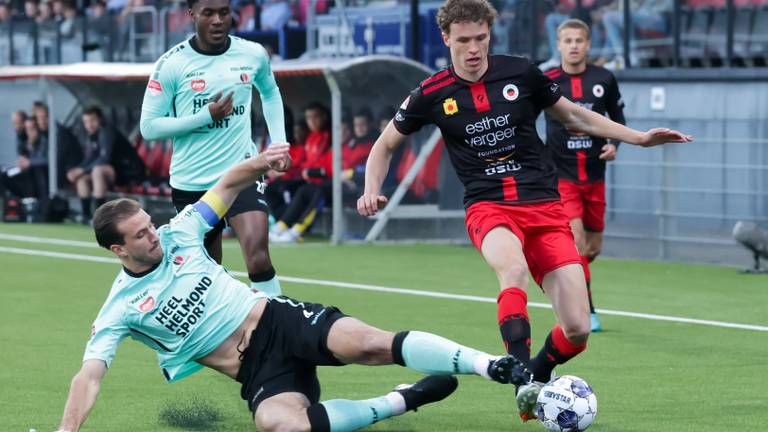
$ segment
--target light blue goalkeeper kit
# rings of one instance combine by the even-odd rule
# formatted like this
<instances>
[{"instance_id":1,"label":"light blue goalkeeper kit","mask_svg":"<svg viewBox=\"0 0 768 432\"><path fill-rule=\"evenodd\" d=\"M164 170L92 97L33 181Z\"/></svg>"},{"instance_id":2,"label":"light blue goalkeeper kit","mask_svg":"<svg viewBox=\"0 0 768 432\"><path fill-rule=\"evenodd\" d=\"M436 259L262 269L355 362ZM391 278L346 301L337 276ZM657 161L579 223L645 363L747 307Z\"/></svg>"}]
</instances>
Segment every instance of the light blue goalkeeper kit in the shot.
<instances>
[{"instance_id":1,"label":"light blue goalkeeper kit","mask_svg":"<svg viewBox=\"0 0 768 432\"><path fill-rule=\"evenodd\" d=\"M258 151L252 140L251 117L252 87L256 88L260 94L264 115L272 142L282 142L286 140L282 99L270 67L268 54L261 45L230 35L227 49L223 53L215 55L199 52L193 39L178 44L160 57L149 80L143 100L140 127L142 135L147 140L173 138L173 155L170 168L170 183L173 188L186 191L201 191L210 189L226 170L243 159L255 156ZM233 92L233 112L223 120L213 121L207 106L218 92L222 92L222 100L228 93Z\"/></svg>"},{"instance_id":2,"label":"light blue goalkeeper kit","mask_svg":"<svg viewBox=\"0 0 768 432\"><path fill-rule=\"evenodd\" d=\"M117 275L107 299L93 324L92 336L86 347L84 360L99 359L110 365L120 341L129 336L157 351L158 360L167 381L175 381L193 373L203 366L193 361L213 351L240 326L261 296L255 293L246 285L230 276L224 268L208 257L203 245L203 237L217 218L210 215L210 207L198 203L188 206L168 223L158 229L158 236L164 253L162 262L143 274L134 274L124 269Z\"/></svg>"}]
</instances>

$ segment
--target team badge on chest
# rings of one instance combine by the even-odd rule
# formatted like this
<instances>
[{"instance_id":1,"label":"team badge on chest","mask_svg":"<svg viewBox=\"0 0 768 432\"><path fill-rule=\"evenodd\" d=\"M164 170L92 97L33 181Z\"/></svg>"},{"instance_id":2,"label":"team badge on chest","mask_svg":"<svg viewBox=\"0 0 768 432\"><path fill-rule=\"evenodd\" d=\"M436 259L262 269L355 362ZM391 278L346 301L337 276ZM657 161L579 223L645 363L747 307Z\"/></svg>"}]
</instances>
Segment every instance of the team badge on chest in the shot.
<instances>
[{"instance_id":1,"label":"team badge on chest","mask_svg":"<svg viewBox=\"0 0 768 432\"><path fill-rule=\"evenodd\" d=\"M519 90L517 86L513 84L507 84L502 90L503 96L505 99L511 102L517 100L519 96Z\"/></svg>"},{"instance_id":2,"label":"team badge on chest","mask_svg":"<svg viewBox=\"0 0 768 432\"><path fill-rule=\"evenodd\" d=\"M601 84L597 84L595 85L594 85L592 90L595 97L599 98L603 96L605 91L603 86Z\"/></svg>"},{"instance_id":3,"label":"team badge on chest","mask_svg":"<svg viewBox=\"0 0 768 432\"><path fill-rule=\"evenodd\" d=\"M456 114L458 111L458 106L457 101L453 98L449 98L444 100L443 106L444 112L448 116Z\"/></svg>"}]
</instances>

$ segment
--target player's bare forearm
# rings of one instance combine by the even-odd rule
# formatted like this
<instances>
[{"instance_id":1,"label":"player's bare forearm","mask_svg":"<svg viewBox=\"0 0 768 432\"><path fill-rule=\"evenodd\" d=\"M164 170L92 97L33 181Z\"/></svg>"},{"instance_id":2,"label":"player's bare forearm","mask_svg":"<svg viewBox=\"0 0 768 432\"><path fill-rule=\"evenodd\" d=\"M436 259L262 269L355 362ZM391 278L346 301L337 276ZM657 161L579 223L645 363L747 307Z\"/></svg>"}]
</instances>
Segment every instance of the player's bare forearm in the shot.
<instances>
[{"instance_id":1,"label":"player's bare forearm","mask_svg":"<svg viewBox=\"0 0 768 432\"><path fill-rule=\"evenodd\" d=\"M229 208L241 191L254 184L261 176L265 174L271 169L276 169L285 165L285 161L289 156L289 143L273 143L257 156L243 161L239 163L227 171L212 189L219 197L225 206Z\"/></svg>"},{"instance_id":2,"label":"player's bare forearm","mask_svg":"<svg viewBox=\"0 0 768 432\"><path fill-rule=\"evenodd\" d=\"M71 383L70 390L59 429L61 431L76 432L85 421L95 402L100 388L100 384L106 371L106 365L100 360L88 360L83 365L81 369L74 377Z\"/></svg>"},{"instance_id":3,"label":"player's bare forearm","mask_svg":"<svg viewBox=\"0 0 768 432\"><path fill-rule=\"evenodd\" d=\"M578 132L582 132L592 136L596 136L646 147L654 146L672 142L687 142L692 141L693 137L674 130L663 128L656 128L643 132L635 130L615 122L597 113L579 106L562 97L554 105L547 109L548 113L558 119L567 129Z\"/></svg>"},{"instance_id":4,"label":"player's bare forearm","mask_svg":"<svg viewBox=\"0 0 768 432\"><path fill-rule=\"evenodd\" d=\"M560 121L568 130L586 133L587 135L596 136L639 145L642 139L643 132L632 129L608 119L604 116L579 106L571 102L565 98L561 98L558 102L548 109L548 112Z\"/></svg>"},{"instance_id":5,"label":"player's bare forearm","mask_svg":"<svg viewBox=\"0 0 768 432\"><path fill-rule=\"evenodd\" d=\"M369 155L366 165L364 194L369 195L378 195L384 180L387 175L392 156L403 140L405 136L399 133L392 122L390 122L374 144Z\"/></svg>"}]
</instances>

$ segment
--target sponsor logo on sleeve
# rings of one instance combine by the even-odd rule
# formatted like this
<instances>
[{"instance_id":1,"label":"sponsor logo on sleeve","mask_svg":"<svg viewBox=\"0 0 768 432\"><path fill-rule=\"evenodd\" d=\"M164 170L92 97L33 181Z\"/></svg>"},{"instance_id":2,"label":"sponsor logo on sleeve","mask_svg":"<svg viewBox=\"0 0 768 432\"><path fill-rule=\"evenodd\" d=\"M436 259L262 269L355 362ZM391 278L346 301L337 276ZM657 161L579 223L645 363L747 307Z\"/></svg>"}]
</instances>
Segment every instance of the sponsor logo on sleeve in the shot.
<instances>
[{"instance_id":1,"label":"sponsor logo on sleeve","mask_svg":"<svg viewBox=\"0 0 768 432\"><path fill-rule=\"evenodd\" d=\"M160 82L156 80L153 79L149 81L148 86L148 90L150 94L151 95L156 96L162 94L163 90Z\"/></svg>"},{"instance_id":2,"label":"sponsor logo on sleeve","mask_svg":"<svg viewBox=\"0 0 768 432\"><path fill-rule=\"evenodd\" d=\"M457 101L453 98L448 98L444 100L443 104L444 114L450 116L455 114L459 111Z\"/></svg>"},{"instance_id":3,"label":"sponsor logo on sleeve","mask_svg":"<svg viewBox=\"0 0 768 432\"><path fill-rule=\"evenodd\" d=\"M593 86L592 91L595 97L600 98L604 95L604 91L605 91L604 87L600 84L597 84Z\"/></svg>"},{"instance_id":4,"label":"sponsor logo on sleeve","mask_svg":"<svg viewBox=\"0 0 768 432\"><path fill-rule=\"evenodd\" d=\"M196 79L191 81L191 87L195 92L199 92L204 90L206 88L206 84L205 80L201 79Z\"/></svg>"},{"instance_id":5,"label":"sponsor logo on sleeve","mask_svg":"<svg viewBox=\"0 0 768 432\"><path fill-rule=\"evenodd\" d=\"M509 84L505 86L504 87L502 91L503 95L503 96L506 100L510 101L514 101L518 99L519 95L519 91L518 87L514 84Z\"/></svg>"}]
</instances>

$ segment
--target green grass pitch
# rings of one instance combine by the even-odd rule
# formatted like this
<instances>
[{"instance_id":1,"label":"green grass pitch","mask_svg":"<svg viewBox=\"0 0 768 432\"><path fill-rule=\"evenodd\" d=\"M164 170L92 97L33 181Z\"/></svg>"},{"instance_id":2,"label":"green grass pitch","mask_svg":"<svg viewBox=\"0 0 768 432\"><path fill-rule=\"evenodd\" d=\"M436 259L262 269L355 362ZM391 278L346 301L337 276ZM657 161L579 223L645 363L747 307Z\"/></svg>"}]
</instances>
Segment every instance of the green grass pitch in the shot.
<instances>
[{"instance_id":1,"label":"green grass pitch","mask_svg":"<svg viewBox=\"0 0 768 432\"><path fill-rule=\"evenodd\" d=\"M557 370L561 374L574 374L587 380L596 390L599 409L592 431L761 431L768 425L768 332L603 315L604 333L592 335L587 352ZM92 247L10 240L7 234L87 241L93 241L90 229L74 226L0 225L0 383L2 431L56 430L72 375L78 370L91 325L119 267L115 264L11 253L7 248L64 252L69 254L110 257L108 252ZM732 268L600 259L593 265L594 293L597 308L768 326L768 277L740 275ZM473 248L453 246L355 246L333 247L319 243L292 247L273 247L272 256L279 275L489 297L497 293L496 279ZM206 409L220 420L205 426L204 430L231 431L255 430L235 382L212 371L204 371L173 385L165 383L151 350L128 339L123 343L102 385L100 397L83 431L179 431L161 421L177 409ZM295 298L333 305L374 325L391 330L417 329L437 333L467 345L494 353L501 352L494 304L284 282L284 293ZM446 401L370 427L375 431L543 431L537 423L522 424L514 413L513 389L470 376L460 378L459 390ZM398 366L376 367L320 368L323 398L367 398L385 393L398 383L415 381L419 374ZM534 351L538 350L554 320L550 309L530 308ZM237 244L230 240L225 245L225 265L234 270L245 270ZM529 291L531 302L547 301L533 284Z\"/></svg>"}]
</instances>

